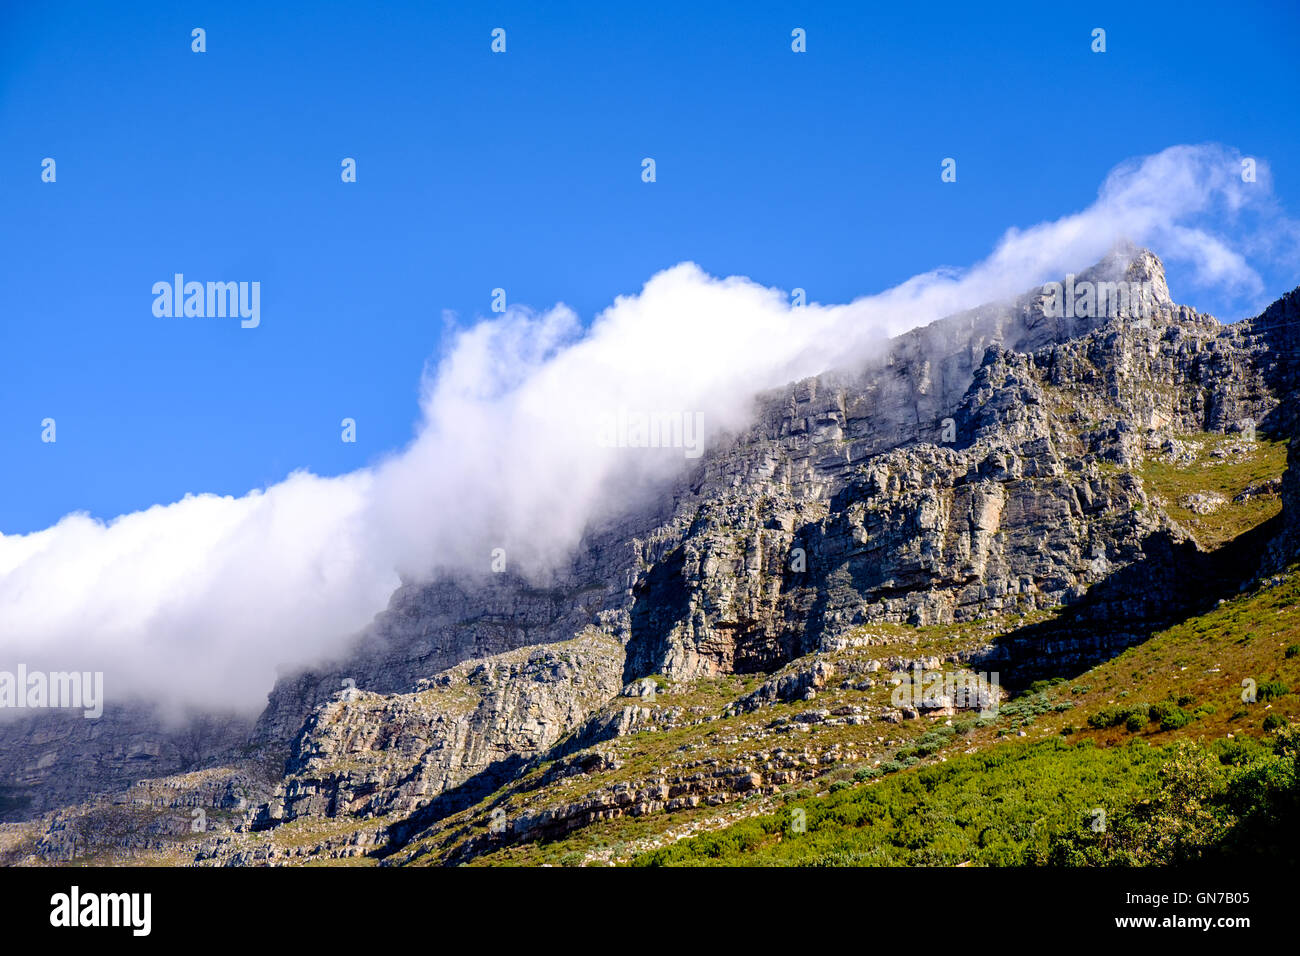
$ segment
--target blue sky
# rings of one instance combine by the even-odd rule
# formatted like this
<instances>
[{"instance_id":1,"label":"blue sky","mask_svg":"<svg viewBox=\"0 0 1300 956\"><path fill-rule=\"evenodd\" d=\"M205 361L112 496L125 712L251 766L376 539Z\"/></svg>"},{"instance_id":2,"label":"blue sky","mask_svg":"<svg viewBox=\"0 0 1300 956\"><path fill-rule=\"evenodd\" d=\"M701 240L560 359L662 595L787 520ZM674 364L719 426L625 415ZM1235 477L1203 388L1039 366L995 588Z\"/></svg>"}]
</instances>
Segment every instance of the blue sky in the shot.
<instances>
[{"instance_id":1,"label":"blue sky","mask_svg":"<svg viewBox=\"0 0 1300 956\"><path fill-rule=\"evenodd\" d=\"M0 266L5 301L0 330L0 533L35 531L78 509L104 519L201 491L238 495L304 468L330 476L370 463L412 438L422 365L438 353L446 309L466 320L488 313L492 288L539 309L563 300L585 320L662 269L689 258L714 275L741 274L827 302L846 301L939 265L966 266L987 254L1007 226L1027 226L1085 207L1115 163L1179 143L1222 142L1270 162L1282 206L1300 210L1296 3L1069 4L884 6L776 4L487 4L459 10L412 4L185 4L7 3L0 12ZM261 281L262 326L250 331L231 321L156 319L150 287L178 271L193 279ZM1230 318L1245 306L1182 287L1171 269L1174 297ZM1270 298L1297 284L1295 272L1260 264ZM939 161L958 158L958 183L940 184ZM341 158L357 158L358 183L340 182ZM358 442L339 441L341 418L357 419ZM490 53L492 28L507 29L507 54ZM790 52L791 28L807 30L808 53ZM1107 53L1089 51L1092 28L1107 29ZM207 30L207 53L190 52L191 28ZM58 443L39 441L44 417L57 419ZM41 183L40 161L57 159L57 183ZM640 162L654 156L659 181L642 183Z\"/></svg>"}]
</instances>

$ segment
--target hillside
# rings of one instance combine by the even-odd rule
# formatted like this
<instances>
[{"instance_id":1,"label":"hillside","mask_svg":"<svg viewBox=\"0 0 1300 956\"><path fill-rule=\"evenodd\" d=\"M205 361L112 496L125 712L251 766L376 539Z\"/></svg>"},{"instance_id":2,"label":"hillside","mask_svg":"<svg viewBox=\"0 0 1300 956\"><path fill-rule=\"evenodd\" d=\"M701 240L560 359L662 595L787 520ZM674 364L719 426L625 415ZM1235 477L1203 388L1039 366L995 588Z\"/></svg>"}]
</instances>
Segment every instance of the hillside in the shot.
<instances>
[{"instance_id":1,"label":"hillside","mask_svg":"<svg viewBox=\"0 0 1300 956\"><path fill-rule=\"evenodd\" d=\"M864 366L833 371L758 399L753 427L720 443L657 501L594 527L571 563L543 582L501 576L407 583L342 661L280 679L255 727L213 720L188 736L190 753L160 745L147 713L100 728L9 726L0 778L12 805L0 832L0 859L16 864L116 862L222 865L355 865L789 863L988 864L1166 860L1144 842L1145 827L1173 826L1178 852L1227 852L1294 796L1292 725L1300 708L1299 476L1286 462L1295 434L1297 291L1256 318L1229 326L1172 301L1154 254L1126 249L1084 275L1149 283L1156 311L1056 320L1037 291L907 332ZM1167 791L1203 796L1213 820L1184 819L1188 805L1152 809ZM922 672L947 678L942 687L900 698L902 679ZM1104 809L1114 845L1078 827ZM1267 779L1258 807L1243 805L1242 779ZM110 757L77 780L67 771L98 749ZM947 689L972 674L984 680L974 700Z\"/></svg>"}]
</instances>

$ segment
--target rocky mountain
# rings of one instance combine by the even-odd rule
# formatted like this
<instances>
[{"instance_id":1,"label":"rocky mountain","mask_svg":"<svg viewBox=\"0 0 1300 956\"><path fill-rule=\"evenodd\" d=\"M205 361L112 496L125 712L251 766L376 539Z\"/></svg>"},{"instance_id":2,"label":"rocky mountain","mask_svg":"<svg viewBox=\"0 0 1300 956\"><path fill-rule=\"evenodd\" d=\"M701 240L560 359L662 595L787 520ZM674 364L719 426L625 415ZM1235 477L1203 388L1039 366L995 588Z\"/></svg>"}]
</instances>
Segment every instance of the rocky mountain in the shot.
<instances>
[{"instance_id":1,"label":"rocky mountain","mask_svg":"<svg viewBox=\"0 0 1300 956\"><path fill-rule=\"evenodd\" d=\"M386 862L468 862L504 847L538 846L616 820L689 816L688 830L657 832L660 842L728 821L736 808L870 757L878 764L917 742L922 712L950 719L962 708L947 699L899 707L886 675L911 668L999 671L1011 692L1040 676L1080 672L1286 567L1300 549L1300 477L1284 460L1296 432L1298 289L1253 319L1228 325L1172 301L1157 256L1124 247L1073 280L1148 289L1146 298L1066 318L1043 289L944 319L895 338L877 357L757 397L752 426L716 444L654 502L590 530L571 562L541 582L506 574L405 583L342 660L279 679L255 725L206 716L168 730L142 708L99 720L0 724L0 855L14 863L125 856L210 864L288 863L317 858Z\"/></svg>"},{"instance_id":2,"label":"rocky mountain","mask_svg":"<svg viewBox=\"0 0 1300 956\"><path fill-rule=\"evenodd\" d=\"M1249 426L1268 433L1280 395L1268 335L1249 322L1227 327L1169 300L1161 264L1148 252L1127 259L1116 256L1078 277L1152 283L1154 316L1049 319L1041 292L943 320L902 336L865 369L831 372L761 398L753 428L710 454L668 494L658 509L592 533L572 565L541 588L520 580L446 581L403 587L347 660L332 669L280 681L257 727L263 741L283 740L349 676L361 687L393 693L449 665L526 645L569 639L588 625L613 635L627 648L626 681L656 672L675 677L770 670L816 647L823 637L872 620L920 625L969 620L1013 609L1047 608L1078 599L1093 585L1156 548L1186 540L1188 535L1156 509L1145 510L1141 487L1123 474L1103 474L1106 464L1131 465L1150 441L1195 432L1237 433ZM1087 427L1061 418L1061 402L1080 400ZM946 419L954 437L942 439Z\"/></svg>"}]
</instances>

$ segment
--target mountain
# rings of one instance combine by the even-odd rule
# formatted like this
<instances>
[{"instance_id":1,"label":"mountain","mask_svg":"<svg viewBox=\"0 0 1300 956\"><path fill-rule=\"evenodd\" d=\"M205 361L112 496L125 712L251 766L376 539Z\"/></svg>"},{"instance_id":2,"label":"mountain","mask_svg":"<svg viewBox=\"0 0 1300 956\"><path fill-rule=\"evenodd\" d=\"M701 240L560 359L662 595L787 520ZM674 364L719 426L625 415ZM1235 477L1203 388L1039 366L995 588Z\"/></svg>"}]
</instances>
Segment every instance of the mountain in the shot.
<instances>
[{"instance_id":1,"label":"mountain","mask_svg":"<svg viewBox=\"0 0 1300 956\"><path fill-rule=\"evenodd\" d=\"M99 721L29 718L0 725L0 856L11 862L142 859L178 863L277 864L319 859L373 863L622 861L764 812L807 786L869 786L919 763L982 750L1046 727L1110 743L1114 728L1069 725L1070 713L1102 713L1113 701L1062 692L1062 679L1101 680L1126 648L1147 649L1189 622L1215 620L1225 603L1274 600L1300 550L1300 476L1287 462L1296 428L1298 288L1253 319L1227 325L1171 300L1160 260L1149 251L1124 247L1061 287L1122 283L1147 295L1079 316L1041 288L897 336L875 357L756 397L752 426L715 444L656 499L591 528L570 563L540 582L505 573L405 583L343 659L279 679L256 723L210 714L166 724L143 707L106 713ZM1236 694L1242 678L1289 688L1265 701L1272 717L1298 712L1299 660L1269 635L1238 662L1250 673L1220 672L1190 696ZM898 703L899 675L916 670L1000 675L977 717L949 693ZM1267 730L1259 713L1215 706L1197 725L1249 737ZM1229 648L1185 652L1209 669ZM1187 731L1181 726L1146 728L1157 743Z\"/></svg>"}]
</instances>

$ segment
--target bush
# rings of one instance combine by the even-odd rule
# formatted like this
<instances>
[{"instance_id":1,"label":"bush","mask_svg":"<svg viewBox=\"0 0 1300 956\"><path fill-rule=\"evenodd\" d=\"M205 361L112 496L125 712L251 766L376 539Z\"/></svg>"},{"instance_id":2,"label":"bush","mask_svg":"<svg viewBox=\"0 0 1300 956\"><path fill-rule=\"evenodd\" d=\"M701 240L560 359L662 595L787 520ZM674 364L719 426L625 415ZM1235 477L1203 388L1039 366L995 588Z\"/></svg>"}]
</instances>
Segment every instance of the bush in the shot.
<instances>
[{"instance_id":1,"label":"bush","mask_svg":"<svg viewBox=\"0 0 1300 956\"><path fill-rule=\"evenodd\" d=\"M1143 716L1137 713L1131 713L1128 717L1125 725L1128 732L1137 732L1143 729L1148 722Z\"/></svg>"},{"instance_id":2,"label":"bush","mask_svg":"<svg viewBox=\"0 0 1300 956\"><path fill-rule=\"evenodd\" d=\"M1115 726L1127 719L1125 713L1118 708L1112 707L1105 707L1088 716L1087 722L1089 726L1095 729L1104 729Z\"/></svg>"},{"instance_id":3,"label":"bush","mask_svg":"<svg viewBox=\"0 0 1300 956\"><path fill-rule=\"evenodd\" d=\"M1300 644L1291 644L1285 650L1285 658L1292 658L1300 654Z\"/></svg>"},{"instance_id":4,"label":"bush","mask_svg":"<svg viewBox=\"0 0 1300 956\"><path fill-rule=\"evenodd\" d=\"M1194 718L1173 701L1167 700L1152 704L1149 710L1150 719L1159 722L1161 730L1175 730L1187 725ZM1186 699L1180 697L1180 701Z\"/></svg>"},{"instance_id":5,"label":"bush","mask_svg":"<svg viewBox=\"0 0 1300 956\"><path fill-rule=\"evenodd\" d=\"M1276 714L1268 714L1263 721L1263 729L1266 731L1272 731L1287 726L1288 720L1283 716Z\"/></svg>"},{"instance_id":6,"label":"bush","mask_svg":"<svg viewBox=\"0 0 1300 956\"><path fill-rule=\"evenodd\" d=\"M1124 707L1106 707L1090 715L1088 719L1089 726L1095 729L1103 729L1123 725L1132 730L1141 729L1148 721L1148 709L1146 705L1137 704ZM1131 726L1134 720L1139 721L1136 726Z\"/></svg>"},{"instance_id":7,"label":"bush","mask_svg":"<svg viewBox=\"0 0 1300 956\"><path fill-rule=\"evenodd\" d=\"M1231 739L1220 739L1213 742L1210 746L1210 750L1217 755L1223 765L1243 765L1257 758L1263 750L1254 738L1246 737L1235 737Z\"/></svg>"},{"instance_id":8,"label":"bush","mask_svg":"<svg viewBox=\"0 0 1300 956\"><path fill-rule=\"evenodd\" d=\"M1149 718L1154 721L1162 722L1179 709L1178 705L1169 700L1156 702L1149 707Z\"/></svg>"},{"instance_id":9,"label":"bush","mask_svg":"<svg viewBox=\"0 0 1300 956\"><path fill-rule=\"evenodd\" d=\"M1160 728L1164 731L1180 729L1191 721L1191 716L1178 707L1174 707L1171 711L1162 718L1160 724Z\"/></svg>"},{"instance_id":10,"label":"bush","mask_svg":"<svg viewBox=\"0 0 1300 956\"><path fill-rule=\"evenodd\" d=\"M1268 701L1285 695L1290 692L1289 686L1285 683L1279 680L1261 682L1257 688L1257 700L1261 702Z\"/></svg>"}]
</instances>

